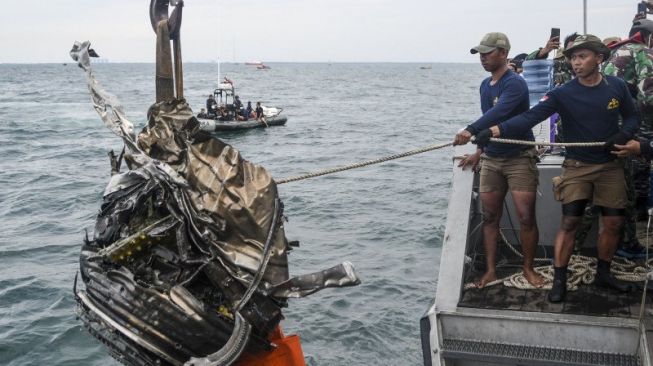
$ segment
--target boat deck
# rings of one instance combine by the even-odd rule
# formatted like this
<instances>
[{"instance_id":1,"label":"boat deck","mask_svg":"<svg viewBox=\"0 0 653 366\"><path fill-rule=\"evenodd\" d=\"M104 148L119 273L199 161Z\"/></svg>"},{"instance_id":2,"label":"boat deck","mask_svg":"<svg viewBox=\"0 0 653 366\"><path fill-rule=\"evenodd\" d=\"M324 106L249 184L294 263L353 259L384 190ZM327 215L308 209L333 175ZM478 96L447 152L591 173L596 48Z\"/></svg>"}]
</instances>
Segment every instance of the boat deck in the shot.
<instances>
[{"instance_id":1,"label":"boat deck","mask_svg":"<svg viewBox=\"0 0 653 366\"><path fill-rule=\"evenodd\" d=\"M525 290L504 286L500 284L480 289L472 288L462 292L458 306L462 307L499 310L511 310L532 312L616 317L627 318L638 318L642 294L641 290L635 290L628 293L619 293L614 290L601 288L593 285L580 285L576 291L568 291L566 301L561 303L550 303L547 298L549 290ZM477 234L470 238L467 254L474 259L471 266L467 266L462 283L468 283L476 281L481 277L485 270L485 258L481 242L483 237ZM521 270L522 259L517 256L500 240L497 256L497 278L504 278ZM536 254L536 258L553 258L553 247L545 246L540 244ZM646 243L646 221L639 221L637 225L637 236L640 243ZM578 254L591 257L596 257L596 247L592 245L585 245ZM518 238L519 231L509 227L502 227L503 232L513 238ZM653 290L646 299L647 308L651 310L653 303ZM473 219L473 226L477 226L480 222L480 215L477 211ZM587 240L591 241L596 240L596 233L590 233ZM476 192L478 188L478 176L473 188ZM536 266L550 264L543 262L536 262ZM558 219L553 219L553 225L557 227ZM643 283L639 282L632 285L641 287ZM506 213L511 208L512 204L507 205ZM547 238L545 242L552 242L552 238ZM598 226L596 221L593 226ZM544 220L538 220L544 224ZM545 204L537 207L542 208Z\"/></svg>"},{"instance_id":2,"label":"boat deck","mask_svg":"<svg viewBox=\"0 0 653 366\"><path fill-rule=\"evenodd\" d=\"M454 171L435 301L420 322L425 366L444 363L458 366L503 365L579 366L602 365L653 365L649 352L653 347L652 292L647 298L644 317L640 322L641 289L626 294L590 285L581 285L576 291L568 291L566 302L553 304L548 301L549 290L524 290L497 285L481 289L462 290L465 284L478 280L485 271L482 222L482 205L478 191L478 175L455 168L461 159L456 158L453 163ZM536 218L539 230L538 251L534 257L548 259L535 264L538 266L549 265L554 254L553 244L561 221L560 203L553 198L552 179L560 174L563 157L545 155L538 165L539 177ZM507 195L500 224L501 232L496 259L498 278L504 278L521 270L519 223L511 195ZM595 257L600 220L596 216L582 246L577 247L581 255ZM460 156L471 151L457 149ZM647 243L646 238L640 237L640 243ZM638 230L647 226L638 224Z\"/></svg>"},{"instance_id":3,"label":"boat deck","mask_svg":"<svg viewBox=\"0 0 653 366\"><path fill-rule=\"evenodd\" d=\"M600 288L593 285L582 285L575 291L568 291L566 301L561 303L552 303L548 301L547 296L549 290L525 290L507 287L502 285L497 285L481 289L468 289L463 292L459 306L464 307L503 310L509 310L597 316L608 316L628 318L635 318L639 317L641 297L641 291L633 291L629 293L619 293L613 290ZM647 296L647 309L653 304L652 296ZM498 275L508 275L514 272L505 272Z\"/></svg>"}]
</instances>

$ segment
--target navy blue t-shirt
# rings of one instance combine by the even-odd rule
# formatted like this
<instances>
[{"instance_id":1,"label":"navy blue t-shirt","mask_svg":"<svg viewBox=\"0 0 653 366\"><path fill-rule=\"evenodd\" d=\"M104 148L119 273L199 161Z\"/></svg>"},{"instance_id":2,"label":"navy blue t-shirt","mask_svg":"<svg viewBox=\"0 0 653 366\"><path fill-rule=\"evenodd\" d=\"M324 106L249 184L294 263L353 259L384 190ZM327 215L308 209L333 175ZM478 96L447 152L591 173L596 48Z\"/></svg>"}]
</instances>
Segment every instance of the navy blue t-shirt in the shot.
<instances>
[{"instance_id":1,"label":"navy blue t-shirt","mask_svg":"<svg viewBox=\"0 0 653 366\"><path fill-rule=\"evenodd\" d=\"M491 77L489 77L482 82L480 88L480 93L481 107L483 114L477 121L468 126L472 133L476 134L482 130L489 128L520 114L529 109L529 98L527 85L523 78L511 70L508 70L497 82L495 85L490 85ZM529 147L522 145L517 145L497 143L490 142L484 150L484 152L491 157L511 157L516 156L523 150ZM529 130L520 134L519 139L524 140L534 141L533 131Z\"/></svg>"},{"instance_id":2,"label":"navy blue t-shirt","mask_svg":"<svg viewBox=\"0 0 653 366\"><path fill-rule=\"evenodd\" d=\"M556 112L560 114L565 142L598 142L605 141L613 135L619 132L619 116L623 118L622 132L629 138L633 137L639 127L639 118L633 101L625 82L617 77L609 76L603 76L603 80L598 85L591 87L583 86L576 78L561 86L548 92L540 102L529 111L502 123L498 126L501 132L501 137L511 138L519 136ZM616 157L602 147L567 147L567 157L588 163L603 163L613 161Z\"/></svg>"}]
</instances>

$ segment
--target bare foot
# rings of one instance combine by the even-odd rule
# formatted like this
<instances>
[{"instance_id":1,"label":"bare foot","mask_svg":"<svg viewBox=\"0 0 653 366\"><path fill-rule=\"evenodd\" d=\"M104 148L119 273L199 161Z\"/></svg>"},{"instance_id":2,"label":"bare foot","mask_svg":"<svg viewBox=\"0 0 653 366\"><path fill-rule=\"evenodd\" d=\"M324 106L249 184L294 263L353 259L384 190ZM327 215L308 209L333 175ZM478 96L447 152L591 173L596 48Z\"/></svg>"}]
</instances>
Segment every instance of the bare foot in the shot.
<instances>
[{"instance_id":1,"label":"bare foot","mask_svg":"<svg viewBox=\"0 0 653 366\"><path fill-rule=\"evenodd\" d=\"M536 272L531 268L527 268L529 269L523 269L523 272L524 276L529 283L536 288L540 288L544 286L545 281L543 277Z\"/></svg>"},{"instance_id":2,"label":"bare foot","mask_svg":"<svg viewBox=\"0 0 653 366\"><path fill-rule=\"evenodd\" d=\"M493 281L497 280L496 273L493 271L488 271L483 275L479 281L475 282L475 284L476 288L480 289L484 287L489 283Z\"/></svg>"}]
</instances>

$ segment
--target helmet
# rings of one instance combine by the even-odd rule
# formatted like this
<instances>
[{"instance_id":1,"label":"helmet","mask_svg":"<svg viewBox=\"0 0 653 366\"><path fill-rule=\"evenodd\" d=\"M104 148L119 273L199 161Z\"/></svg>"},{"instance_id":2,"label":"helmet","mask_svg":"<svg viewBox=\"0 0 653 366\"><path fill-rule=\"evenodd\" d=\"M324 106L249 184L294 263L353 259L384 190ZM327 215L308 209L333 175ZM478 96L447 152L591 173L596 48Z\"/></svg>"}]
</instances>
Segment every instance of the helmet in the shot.
<instances>
[{"instance_id":1,"label":"helmet","mask_svg":"<svg viewBox=\"0 0 653 366\"><path fill-rule=\"evenodd\" d=\"M629 37L631 37L637 33L637 32L641 32L642 36L646 37L653 34L653 21L648 19L639 19L634 21L629 33Z\"/></svg>"}]
</instances>

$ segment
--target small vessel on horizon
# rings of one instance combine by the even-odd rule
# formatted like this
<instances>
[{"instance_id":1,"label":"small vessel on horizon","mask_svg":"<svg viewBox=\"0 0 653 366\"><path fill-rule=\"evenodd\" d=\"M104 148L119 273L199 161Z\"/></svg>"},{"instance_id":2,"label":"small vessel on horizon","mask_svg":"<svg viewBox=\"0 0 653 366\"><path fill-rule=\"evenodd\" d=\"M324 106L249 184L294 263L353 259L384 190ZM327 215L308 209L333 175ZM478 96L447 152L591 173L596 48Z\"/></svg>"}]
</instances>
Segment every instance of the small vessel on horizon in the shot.
<instances>
[{"instance_id":1,"label":"small vessel on horizon","mask_svg":"<svg viewBox=\"0 0 653 366\"><path fill-rule=\"evenodd\" d=\"M250 62L245 62L245 65L251 66L255 66L257 70L264 70L271 69L271 67L265 64L261 61L248 61Z\"/></svg>"}]
</instances>

